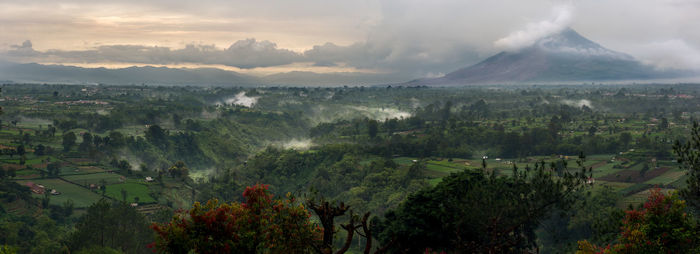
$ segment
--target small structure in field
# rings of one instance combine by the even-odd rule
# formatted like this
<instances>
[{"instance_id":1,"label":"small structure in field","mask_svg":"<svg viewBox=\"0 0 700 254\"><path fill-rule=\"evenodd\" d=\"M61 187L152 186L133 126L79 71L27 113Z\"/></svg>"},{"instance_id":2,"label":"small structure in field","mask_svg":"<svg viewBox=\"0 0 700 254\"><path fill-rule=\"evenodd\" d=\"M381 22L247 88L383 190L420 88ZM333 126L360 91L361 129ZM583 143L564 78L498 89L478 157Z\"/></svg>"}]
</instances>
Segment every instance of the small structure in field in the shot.
<instances>
[{"instance_id":1,"label":"small structure in field","mask_svg":"<svg viewBox=\"0 0 700 254\"><path fill-rule=\"evenodd\" d=\"M36 194L44 194L45 190L45 188L43 185L32 183L34 182L28 182L24 185L28 187L29 187L32 192Z\"/></svg>"}]
</instances>

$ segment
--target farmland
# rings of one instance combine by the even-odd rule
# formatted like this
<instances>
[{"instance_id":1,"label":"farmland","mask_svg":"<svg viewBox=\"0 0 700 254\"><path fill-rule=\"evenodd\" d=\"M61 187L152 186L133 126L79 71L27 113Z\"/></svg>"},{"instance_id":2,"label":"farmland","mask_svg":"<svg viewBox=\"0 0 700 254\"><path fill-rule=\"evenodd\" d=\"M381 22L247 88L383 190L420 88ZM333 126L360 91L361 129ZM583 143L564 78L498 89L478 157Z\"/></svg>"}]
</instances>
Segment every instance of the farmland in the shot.
<instances>
[{"instance_id":1,"label":"farmland","mask_svg":"<svg viewBox=\"0 0 700 254\"><path fill-rule=\"evenodd\" d=\"M537 170L543 170L554 179L564 179L568 173L585 172L579 200L583 201L604 193L617 210L639 205L657 187L668 193L686 186L687 173L676 162L672 148L673 142L686 140L693 121L700 118L700 106L694 98L700 92L695 86L675 85L673 92L664 86L535 86L452 88L255 88L142 87L138 86L48 86L27 84L3 86L5 101L0 119L0 163L6 183L18 183L29 196L18 195L0 205L14 217L29 213L48 214L55 220L70 224L101 200L114 204L125 204L151 219L169 218L173 211L212 199L228 202L240 202L245 188L262 182L277 197L318 195L380 216L398 207L414 193L436 187L453 175L473 172L502 180L521 175L533 176ZM217 103L242 93L258 100L252 106ZM561 101L588 100L590 104L575 107ZM685 94L665 99L658 94ZM79 103L75 101L98 101L102 103Z\"/></svg>"}]
</instances>

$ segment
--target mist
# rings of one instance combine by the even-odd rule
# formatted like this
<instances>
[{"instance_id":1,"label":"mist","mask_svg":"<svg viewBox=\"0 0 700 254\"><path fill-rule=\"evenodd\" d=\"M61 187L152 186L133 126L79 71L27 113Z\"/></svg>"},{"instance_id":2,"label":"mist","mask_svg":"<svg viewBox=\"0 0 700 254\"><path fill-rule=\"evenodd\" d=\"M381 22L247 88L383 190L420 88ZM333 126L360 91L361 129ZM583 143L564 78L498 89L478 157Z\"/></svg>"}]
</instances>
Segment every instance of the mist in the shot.
<instances>
[{"instance_id":1,"label":"mist","mask_svg":"<svg viewBox=\"0 0 700 254\"><path fill-rule=\"evenodd\" d=\"M237 105L247 107L251 107L256 104L258 100L260 97L254 96L256 97L250 97L246 96L246 93L242 91L235 95L234 97L225 99L222 104L222 102L217 103L217 105Z\"/></svg>"},{"instance_id":2,"label":"mist","mask_svg":"<svg viewBox=\"0 0 700 254\"><path fill-rule=\"evenodd\" d=\"M594 108L591 101L586 99L583 99L579 100L562 100L561 103L566 105L578 108L583 108L581 107L585 106L592 109Z\"/></svg>"}]
</instances>

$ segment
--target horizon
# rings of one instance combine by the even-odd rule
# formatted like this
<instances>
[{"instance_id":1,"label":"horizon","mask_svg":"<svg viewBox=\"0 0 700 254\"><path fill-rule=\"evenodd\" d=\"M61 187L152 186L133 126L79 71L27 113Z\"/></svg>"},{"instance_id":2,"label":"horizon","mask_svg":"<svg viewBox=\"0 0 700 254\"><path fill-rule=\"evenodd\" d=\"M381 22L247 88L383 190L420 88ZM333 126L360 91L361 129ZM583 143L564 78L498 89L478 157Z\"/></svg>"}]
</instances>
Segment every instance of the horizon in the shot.
<instances>
[{"instance_id":1,"label":"horizon","mask_svg":"<svg viewBox=\"0 0 700 254\"><path fill-rule=\"evenodd\" d=\"M700 18L691 14L700 11L700 5L691 1L654 1L632 4L625 2L606 3L575 1L542 1L523 3L503 0L497 3L437 1L432 3L380 1L369 1L361 3L318 3L310 0L304 4L292 5L266 1L259 4L206 1L201 3L135 2L127 0L109 4L69 0L54 2L35 0L2 2L5 17L0 29L5 35L0 41L0 60L18 63L32 63L95 68L119 69L134 66L146 66L176 68L214 68L258 77L295 72L322 74L346 73L365 76L380 75L384 80L401 81L442 76L449 72L475 64L501 51L514 51L531 45L536 41L570 27L588 39L609 49L631 55L642 63L662 69L693 70L700 68L700 32L690 28L700 26ZM503 5L519 5L516 11L499 8ZM21 14L46 12L46 18ZM667 17L663 24L652 17ZM610 22L613 26L602 26Z\"/></svg>"}]
</instances>

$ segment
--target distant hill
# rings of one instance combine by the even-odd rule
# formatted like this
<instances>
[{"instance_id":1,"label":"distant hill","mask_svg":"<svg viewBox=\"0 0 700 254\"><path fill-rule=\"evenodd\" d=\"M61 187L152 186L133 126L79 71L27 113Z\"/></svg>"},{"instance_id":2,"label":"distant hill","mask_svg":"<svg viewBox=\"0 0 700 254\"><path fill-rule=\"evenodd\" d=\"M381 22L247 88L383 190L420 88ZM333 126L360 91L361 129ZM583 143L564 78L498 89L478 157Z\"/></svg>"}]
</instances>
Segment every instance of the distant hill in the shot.
<instances>
[{"instance_id":1,"label":"distant hill","mask_svg":"<svg viewBox=\"0 0 700 254\"><path fill-rule=\"evenodd\" d=\"M132 67L116 69L98 68L87 68L59 65L46 65L33 63L23 64L8 62L0 60L0 81L19 83L23 82L32 83L40 82L77 84L86 83L121 84L177 85L206 85L257 86L262 85L285 86L338 86L347 85L351 86L385 84L399 82L403 79L398 75L352 72L317 73L297 71L273 74L262 77L252 76L230 71L213 68L174 68L145 66L141 67Z\"/></svg>"},{"instance_id":2,"label":"distant hill","mask_svg":"<svg viewBox=\"0 0 700 254\"><path fill-rule=\"evenodd\" d=\"M385 84L400 82L401 78L396 75L388 74L361 73L357 72L343 72L321 73L297 71L273 74L261 78L265 84L275 85L300 85L321 86L325 85L334 86L346 85L351 86Z\"/></svg>"},{"instance_id":3,"label":"distant hill","mask_svg":"<svg viewBox=\"0 0 700 254\"><path fill-rule=\"evenodd\" d=\"M568 28L559 33L540 39L531 46L513 52L505 51L501 52L475 65L457 70L439 78L414 80L406 84L413 85L450 85L549 82L625 80L640 80L682 77L684 72L676 71L659 71L650 66L641 63L629 55L611 50L585 38L572 29Z\"/></svg>"},{"instance_id":4,"label":"distant hill","mask_svg":"<svg viewBox=\"0 0 700 254\"><path fill-rule=\"evenodd\" d=\"M116 69L98 68L86 68L58 65L44 65L32 63L26 64L20 64L5 62L0 62L0 80L11 80L17 82L39 82L62 83L93 83L116 84L145 84L192 85L239 85L243 86L256 85L260 83L257 78L229 71L212 68L199 68L195 69L181 68L154 67L148 66Z\"/></svg>"}]
</instances>

